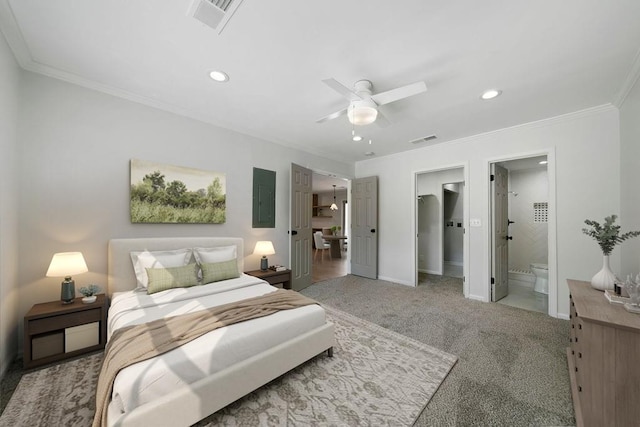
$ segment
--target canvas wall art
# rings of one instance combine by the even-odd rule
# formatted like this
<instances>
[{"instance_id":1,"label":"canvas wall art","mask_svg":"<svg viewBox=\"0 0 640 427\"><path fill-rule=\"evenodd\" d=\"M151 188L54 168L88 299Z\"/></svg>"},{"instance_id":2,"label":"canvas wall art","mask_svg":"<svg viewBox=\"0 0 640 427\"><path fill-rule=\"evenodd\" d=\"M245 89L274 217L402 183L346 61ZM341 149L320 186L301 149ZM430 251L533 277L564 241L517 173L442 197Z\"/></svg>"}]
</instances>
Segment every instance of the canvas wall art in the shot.
<instances>
[{"instance_id":1,"label":"canvas wall art","mask_svg":"<svg viewBox=\"0 0 640 427\"><path fill-rule=\"evenodd\" d=\"M226 200L226 181L224 173L163 164L136 159L132 159L130 165L130 211L132 223L195 223L199 224L208 223L220 224L225 222Z\"/></svg>"}]
</instances>

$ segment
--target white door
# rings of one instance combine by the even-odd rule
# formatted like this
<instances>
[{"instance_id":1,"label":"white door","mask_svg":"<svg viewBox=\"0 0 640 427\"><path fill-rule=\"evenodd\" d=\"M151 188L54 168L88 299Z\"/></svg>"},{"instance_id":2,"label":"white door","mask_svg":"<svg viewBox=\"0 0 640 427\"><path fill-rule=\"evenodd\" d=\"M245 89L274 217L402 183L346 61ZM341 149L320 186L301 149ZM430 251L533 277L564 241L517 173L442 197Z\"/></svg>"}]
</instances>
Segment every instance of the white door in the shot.
<instances>
[{"instance_id":1,"label":"white door","mask_svg":"<svg viewBox=\"0 0 640 427\"><path fill-rule=\"evenodd\" d=\"M291 199L290 228L291 246L290 246L292 278L292 289L299 291L311 285L312 281L312 226L311 222L312 210L312 171L303 167L292 163L291 168Z\"/></svg>"},{"instance_id":2,"label":"white door","mask_svg":"<svg viewBox=\"0 0 640 427\"><path fill-rule=\"evenodd\" d=\"M491 164L491 184L492 190L491 194L492 232L492 273L491 282L492 296L491 301L497 301L508 295L508 196L508 170L496 164Z\"/></svg>"},{"instance_id":3,"label":"white door","mask_svg":"<svg viewBox=\"0 0 640 427\"><path fill-rule=\"evenodd\" d=\"M374 279L377 279L377 261L378 257L377 250L377 212L378 184L376 176L364 178L354 179L352 182L352 192L351 231L349 247L351 248L351 273L356 275Z\"/></svg>"}]
</instances>

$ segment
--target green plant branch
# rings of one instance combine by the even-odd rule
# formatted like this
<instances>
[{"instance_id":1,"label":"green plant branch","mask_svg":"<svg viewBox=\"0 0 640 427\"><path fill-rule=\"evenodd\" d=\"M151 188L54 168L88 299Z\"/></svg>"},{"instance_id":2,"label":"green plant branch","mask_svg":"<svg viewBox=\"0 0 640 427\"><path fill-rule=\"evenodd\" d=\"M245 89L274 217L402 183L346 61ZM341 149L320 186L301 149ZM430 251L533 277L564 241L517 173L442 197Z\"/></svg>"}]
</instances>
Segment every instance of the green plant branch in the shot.
<instances>
[{"instance_id":1,"label":"green plant branch","mask_svg":"<svg viewBox=\"0 0 640 427\"><path fill-rule=\"evenodd\" d=\"M630 238L640 236L640 231L630 231L620 235L620 226L615 224L617 217L616 215L612 215L605 218L605 222L602 225L596 221L587 219L584 223L592 228L582 228L583 232L597 241L604 255L610 255L615 246Z\"/></svg>"}]
</instances>

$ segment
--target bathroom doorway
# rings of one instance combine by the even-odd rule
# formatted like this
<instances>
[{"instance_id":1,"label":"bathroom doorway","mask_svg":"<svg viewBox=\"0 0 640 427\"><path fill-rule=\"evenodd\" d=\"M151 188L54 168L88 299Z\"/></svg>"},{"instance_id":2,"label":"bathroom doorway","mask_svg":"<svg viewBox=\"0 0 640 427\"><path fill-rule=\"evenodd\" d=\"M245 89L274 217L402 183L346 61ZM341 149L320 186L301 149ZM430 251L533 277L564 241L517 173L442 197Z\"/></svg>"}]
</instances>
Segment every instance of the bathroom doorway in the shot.
<instances>
[{"instance_id":1,"label":"bathroom doorway","mask_svg":"<svg viewBox=\"0 0 640 427\"><path fill-rule=\"evenodd\" d=\"M555 292L555 286L550 287L549 219L550 185L547 154L531 157L490 163L491 177L491 229L490 233L491 245L491 301L524 309L550 314L550 292Z\"/></svg>"},{"instance_id":2,"label":"bathroom doorway","mask_svg":"<svg viewBox=\"0 0 640 427\"><path fill-rule=\"evenodd\" d=\"M466 264L468 256L468 239L465 233L465 219L468 215L468 196L465 191L466 173L466 167L454 167L446 169L416 173L415 188L415 248L416 284L426 280L426 275L431 275L461 280L464 295L468 295L468 285L465 281Z\"/></svg>"}]
</instances>

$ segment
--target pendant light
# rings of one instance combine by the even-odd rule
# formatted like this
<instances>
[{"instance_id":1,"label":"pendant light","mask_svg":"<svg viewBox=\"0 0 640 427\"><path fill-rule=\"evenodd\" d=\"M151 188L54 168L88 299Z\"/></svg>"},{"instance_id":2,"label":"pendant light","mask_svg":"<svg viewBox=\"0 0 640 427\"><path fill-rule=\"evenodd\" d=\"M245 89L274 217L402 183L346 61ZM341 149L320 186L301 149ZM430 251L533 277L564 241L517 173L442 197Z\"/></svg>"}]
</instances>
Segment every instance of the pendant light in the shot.
<instances>
[{"instance_id":1,"label":"pendant light","mask_svg":"<svg viewBox=\"0 0 640 427\"><path fill-rule=\"evenodd\" d=\"M336 198L335 189L336 185L333 185L333 202L330 208L333 211L338 210L338 208L336 202Z\"/></svg>"}]
</instances>

